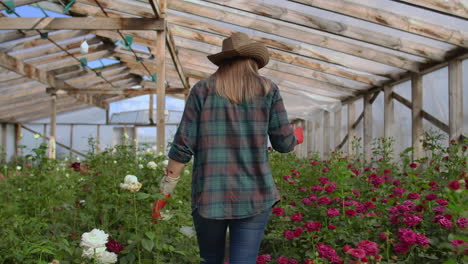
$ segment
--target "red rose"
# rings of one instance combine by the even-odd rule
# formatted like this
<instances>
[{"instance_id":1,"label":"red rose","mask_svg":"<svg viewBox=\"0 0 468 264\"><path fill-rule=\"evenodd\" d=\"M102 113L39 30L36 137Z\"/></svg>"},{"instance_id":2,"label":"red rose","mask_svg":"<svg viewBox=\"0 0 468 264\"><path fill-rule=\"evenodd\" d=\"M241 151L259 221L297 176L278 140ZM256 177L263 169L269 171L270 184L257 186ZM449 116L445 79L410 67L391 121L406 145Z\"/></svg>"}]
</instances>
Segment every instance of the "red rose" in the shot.
<instances>
[{"instance_id":1,"label":"red rose","mask_svg":"<svg viewBox=\"0 0 468 264\"><path fill-rule=\"evenodd\" d=\"M346 216L352 217L357 215L357 212L355 210L351 209L347 209L345 212Z\"/></svg>"},{"instance_id":2,"label":"red rose","mask_svg":"<svg viewBox=\"0 0 468 264\"><path fill-rule=\"evenodd\" d=\"M460 189L461 187L461 186L458 180L453 180L449 182L448 187L453 190L455 190L455 191Z\"/></svg>"},{"instance_id":3,"label":"red rose","mask_svg":"<svg viewBox=\"0 0 468 264\"><path fill-rule=\"evenodd\" d=\"M108 251L118 254L124 249L123 245L120 243L112 239L108 239L110 240L105 244Z\"/></svg>"}]
</instances>

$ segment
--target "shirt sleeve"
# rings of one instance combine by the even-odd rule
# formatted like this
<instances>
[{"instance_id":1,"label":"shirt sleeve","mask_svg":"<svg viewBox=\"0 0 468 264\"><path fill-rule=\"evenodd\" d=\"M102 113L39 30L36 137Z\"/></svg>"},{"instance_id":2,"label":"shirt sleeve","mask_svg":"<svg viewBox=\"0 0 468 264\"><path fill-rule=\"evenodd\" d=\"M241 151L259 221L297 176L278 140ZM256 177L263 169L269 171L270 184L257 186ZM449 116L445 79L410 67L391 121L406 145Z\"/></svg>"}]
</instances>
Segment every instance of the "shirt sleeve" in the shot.
<instances>
[{"instance_id":1,"label":"shirt sleeve","mask_svg":"<svg viewBox=\"0 0 468 264\"><path fill-rule=\"evenodd\" d=\"M291 152L296 145L296 138L294 135L293 128L291 128L284 105L283 100L280 94L278 87L273 83L272 100L272 104L270 110L270 117L268 129L268 133L271 144L274 149L279 152L284 153Z\"/></svg>"},{"instance_id":2,"label":"shirt sleeve","mask_svg":"<svg viewBox=\"0 0 468 264\"><path fill-rule=\"evenodd\" d=\"M200 83L197 83L192 89L187 99L182 118L179 125L176 133L174 137L173 143L168 154L169 158L182 163L188 163L191 159L193 155L196 146L198 130L198 126L199 118L201 110L202 103L202 99L200 95L199 87Z\"/></svg>"}]
</instances>

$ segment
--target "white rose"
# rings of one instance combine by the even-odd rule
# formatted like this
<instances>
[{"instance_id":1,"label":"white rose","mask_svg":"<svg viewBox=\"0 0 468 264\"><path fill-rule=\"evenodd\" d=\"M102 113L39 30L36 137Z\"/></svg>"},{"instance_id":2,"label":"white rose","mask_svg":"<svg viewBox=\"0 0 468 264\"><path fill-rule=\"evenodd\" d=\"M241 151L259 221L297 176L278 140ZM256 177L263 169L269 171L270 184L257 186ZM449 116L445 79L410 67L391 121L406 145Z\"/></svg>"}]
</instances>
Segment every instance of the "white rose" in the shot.
<instances>
[{"instance_id":1,"label":"white rose","mask_svg":"<svg viewBox=\"0 0 468 264\"><path fill-rule=\"evenodd\" d=\"M139 168L142 169L144 168L144 165L143 164L139 164Z\"/></svg>"},{"instance_id":2,"label":"white rose","mask_svg":"<svg viewBox=\"0 0 468 264\"><path fill-rule=\"evenodd\" d=\"M168 160L165 160L161 163L165 166L169 165L168 164Z\"/></svg>"},{"instance_id":3,"label":"white rose","mask_svg":"<svg viewBox=\"0 0 468 264\"><path fill-rule=\"evenodd\" d=\"M98 254L97 253L97 257L98 263L103 264L109 264L116 263L117 261L117 254L116 254L112 252L105 251Z\"/></svg>"},{"instance_id":4,"label":"white rose","mask_svg":"<svg viewBox=\"0 0 468 264\"><path fill-rule=\"evenodd\" d=\"M126 184L138 182L138 178L136 176L132 175L126 175L124 179L124 183L126 183Z\"/></svg>"},{"instance_id":5,"label":"white rose","mask_svg":"<svg viewBox=\"0 0 468 264\"><path fill-rule=\"evenodd\" d=\"M105 247L105 245L108 241L108 236L104 231L97 229L93 229L91 232L83 233L80 245L86 247L92 248L96 248Z\"/></svg>"},{"instance_id":6,"label":"white rose","mask_svg":"<svg viewBox=\"0 0 468 264\"><path fill-rule=\"evenodd\" d=\"M180 232L190 238L194 236L195 236L196 233L195 232L193 228L194 227L188 226L183 226L180 228Z\"/></svg>"},{"instance_id":7,"label":"white rose","mask_svg":"<svg viewBox=\"0 0 468 264\"><path fill-rule=\"evenodd\" d=\"M126 190L130 191L131 192L138 192L142 186L142 184L138 182L134 182L130 183L120 183L120 188Z\"/></svg>"},{"instance_id":8,"label":"white rose","mask_svg":"<svg viewBox=\"0 0 468 264\"><path fill-rule=\"evenodd\" d=\"M153 161L149 161L151 162L148 162L147 166L149 169L153 169L153 170L157 168L157 164Z\"/></svg>"},{"instance_id":9,"label":"white rose","mask_svg":"<svg viewBox=\"0 0 468 264\"><path fill-rule=\"evenodd\" d=\"M16 168L18 171L22 169L22 167L21 166L17 166Z\"/></svg>"},{"instance_id":10,"label":"white rose","mask_svg":"<svg viewBox=\"0 0 468 264\"><path fill-rule=\"evenodd\" d=\"M85 258L92 259L94 256L96 252L96 256L101 253L106 251L106 247L101 247L97 248L89 248L83 249L82 256L83 257Z\"/></svg>"},{"instance_id":11,"label":"white rose","mask_svg":"<svg viewBox=\"0 0 468 264\"><path fill-rule=\"evenodd\" d=\"M117 161L115 160L112 162L115 164L117 164Z\"/></svg>"}]
</instances>

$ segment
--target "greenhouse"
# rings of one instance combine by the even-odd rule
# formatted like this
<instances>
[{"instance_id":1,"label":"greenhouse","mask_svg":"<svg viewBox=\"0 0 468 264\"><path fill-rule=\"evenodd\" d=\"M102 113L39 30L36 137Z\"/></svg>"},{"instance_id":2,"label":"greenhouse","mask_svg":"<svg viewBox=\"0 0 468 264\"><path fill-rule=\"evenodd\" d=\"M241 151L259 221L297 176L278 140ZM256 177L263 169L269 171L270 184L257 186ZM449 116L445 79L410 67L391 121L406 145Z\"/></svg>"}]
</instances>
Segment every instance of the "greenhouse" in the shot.
<instances>
[{"instance_id":1,"label":"greenhouse","mask_svg":"<svg viewBox=\"0 0 468 264\"><path fill-rule=\"evenodd\" d=\"M170 198L163 198L158 185L168 166L168 156L193 87L213 74L219 68L206 57L221 51L224 39L239 31L268 48L269 63L258 72L277 84L292 128L303 128L304 141L287 154L277 152L270 141L266 150L273 178L282 200L273 206L256 261L260 264L363 263L468 263L468 137L468 2L464 0L54 0L0 0L0 242L0 263L202 263L191 213L192 161L182 170L180 182ZM94 248L85 240L97 232L105 238L106 243ZM155 219L153 206L160 198L167 202L159 218ZM128 176L138 177L139 188L128 187ZM228 238L225 261L230 259Z\"/></svg>"}]
</instances>

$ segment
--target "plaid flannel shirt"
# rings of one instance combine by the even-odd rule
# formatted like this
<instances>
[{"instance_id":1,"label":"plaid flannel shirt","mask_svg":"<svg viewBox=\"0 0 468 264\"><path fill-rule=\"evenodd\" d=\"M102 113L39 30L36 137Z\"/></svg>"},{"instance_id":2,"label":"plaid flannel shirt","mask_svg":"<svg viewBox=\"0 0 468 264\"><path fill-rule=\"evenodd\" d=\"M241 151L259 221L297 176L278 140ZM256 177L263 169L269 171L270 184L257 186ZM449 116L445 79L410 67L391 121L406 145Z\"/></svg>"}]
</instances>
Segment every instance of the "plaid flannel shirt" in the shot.
<instances>
[{"instance_id":1,"label":"plaid flannel shirt","mask_svg":"<svg viewBox=\"0 0 468 264\"><path fill-rule=\"evenodd\" d=\"M233 104L227 99L217 95L215 91L208 88L207 83L210 80L214 82L214 78L201 80L193 87L187 100L182 118L174 138L173 144L168 154L169 158L186 164L194 156L191 197L192 210L198 209L199 214L205 218L216 219L237 219L253 216L271 208L280 198L278 191L274 182L268 160L268 136L273 148L279 152L285 153L293 150L296 144L296 139L290 126L281 96L278 87L273 83L268 95L254 99L251 103Z\"/></svg>"}]
</instances>

